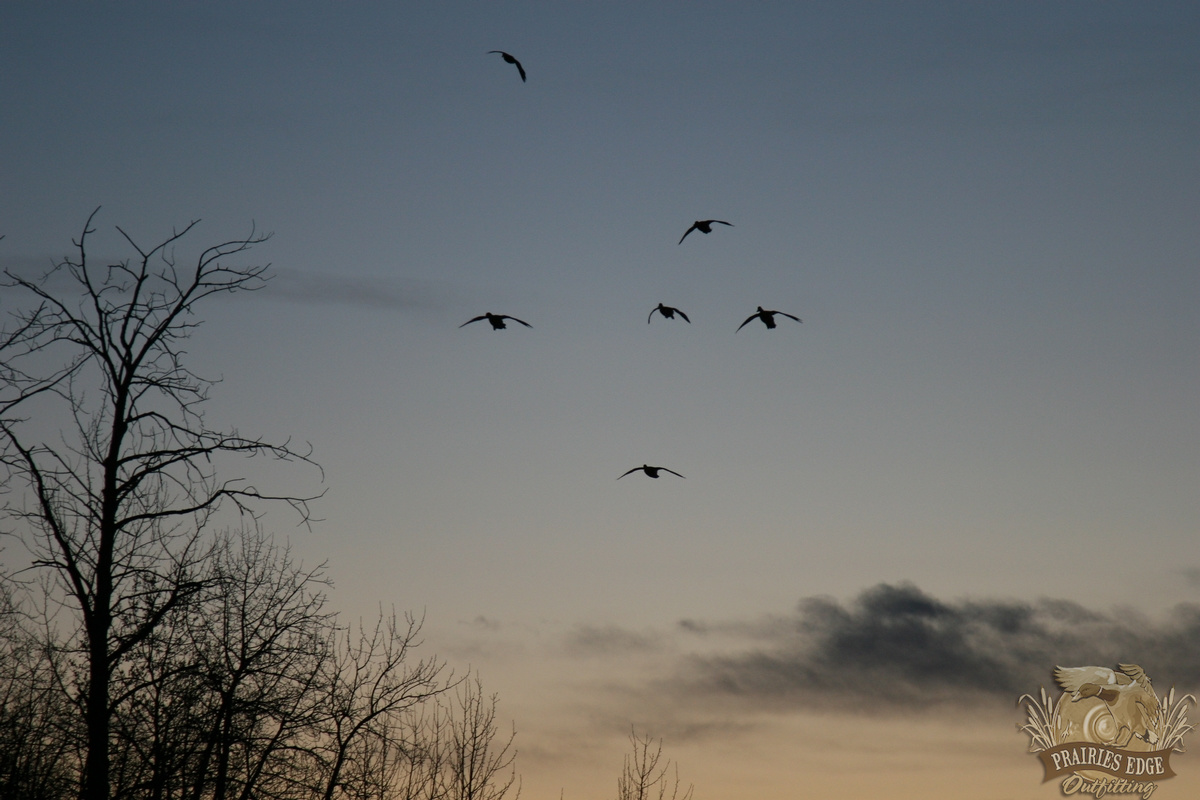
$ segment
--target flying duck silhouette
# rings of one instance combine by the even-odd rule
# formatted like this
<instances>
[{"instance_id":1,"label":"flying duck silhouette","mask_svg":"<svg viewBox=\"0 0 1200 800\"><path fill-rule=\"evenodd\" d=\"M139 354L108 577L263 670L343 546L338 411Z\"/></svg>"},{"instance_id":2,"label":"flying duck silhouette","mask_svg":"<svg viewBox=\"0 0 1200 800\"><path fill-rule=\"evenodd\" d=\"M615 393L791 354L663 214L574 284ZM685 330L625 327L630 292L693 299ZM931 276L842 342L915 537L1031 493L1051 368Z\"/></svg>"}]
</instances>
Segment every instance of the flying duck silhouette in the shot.
<instances>
[{"instance_id":1,"label":"flying duck silhouette","mask_svg":"<svg viewBox=\"0 0 1200 800\"><path fill-rule=\"evenodd\" d=\"M488 312L484 314L471 319L459 326L460 328L477 321L486 319L491 325L494 330L507 329L504 320L509 319L528 327L532 328L531 324L510 315L494 314Z\"/></svg>"},{"instance_id":2,"label":"flying duck silhouette","mask_svg":"<svg viewBox=\"0 0 1200 800\"><path fill-rule=\"evenodd\" d=\"M658 467L647 465L633 468L617 478L618 480L633 472L642 471L651 478L658 479L660 471L665 471L682 478L685 477L665 467Z\"/></svg>"},{"instance_id":3,"label":"flying duck silhouette","mask_svg":"<svg viewBox=\"0 0 1200 800\"><path fill-rule=\"evenodd\" d=\"M758 305L756 313L751 315L740 325L735 333L755 318L760 318L764 324L768 329L772 329L776 327L774 315L779 314L790 318L798 322L803 322L797 317L788 313L775 310L766 310L762 307Z\"/></svg>"},{"instance_id":4,"label":"flying duck silhouette","mask_svg":"<svg viewBox=\"0 0 1200 800\"><path fill-rule=\"evenodd\" d=\"M656 308L652 310L648 316L647 322L649 324L653 315L656 311L661 313L664 318L671 319L677 314L690 324L690 320L684 312L677 308L666 306L660 302Z\"/></svg>"},{"instance_id":5,"label":"flying duck silhouette","mask_svg":"<svg viewBox=\"0 0 1200 800\"><path fill-rule=\"evenodd\" d=\"M732 224L721 220L710 219L708 220L696 220L693 224L683 235L680 240L679 244L694 230L698 230L702 233L707 234L711 232L713 223L717 223L733 227Z\"/></svg>"},{"instance_id":6,"label":"flying duck silhouette","mask_svg":"<svg viewBox=\"0 0 1200 800\"><path fill-rule=\"evenodd\" d=\"M515 65L523 82L526 82L526 73L519 61L509 53L498 50L493 50L488 53L496 53L500 54L505 62Z\"/></svg>"}]
</instances>

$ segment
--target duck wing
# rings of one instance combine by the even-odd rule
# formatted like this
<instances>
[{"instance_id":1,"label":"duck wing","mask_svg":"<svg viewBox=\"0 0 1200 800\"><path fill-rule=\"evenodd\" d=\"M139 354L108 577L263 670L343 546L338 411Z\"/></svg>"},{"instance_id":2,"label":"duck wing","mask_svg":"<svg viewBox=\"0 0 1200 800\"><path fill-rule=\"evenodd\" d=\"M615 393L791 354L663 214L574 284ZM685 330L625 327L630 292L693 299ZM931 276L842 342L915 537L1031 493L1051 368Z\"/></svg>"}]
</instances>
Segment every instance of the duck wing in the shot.
<instances>
[{"instance_id":1,"label":"duck wing","mask_svg":"<svg viewBox=\"0 0 1200 800\"><path fill-rule=\"evenodd\" d=\"M747 318L738 328L735 333L739 331L747 324L756 318L761 317L762 312L757 312Z\"/></svg>"},{"instance_id":2,"label":"duck wing","mask_svg":"<svg viewBox=\"0 0 1200 800\"><path fill-rule=\"evenodd\" d=\"M1139 684L1147 688L1151 686L1149 678L1144 671L1139 665L1131 664L1118 664L1118 669Z\"/></svg>"},{"instance_id":3,"label":"duck wing","mask_svg":"<svg viewBox=\"0 0 1200 800\"><path fill-rule=\"evenodd\" d=\"M493 50L488 53L491 54L500 54L505 62L510 63L515 65L523 82L526 82L526 73L519 61L509 53L499 50Z\"/></svg>"},{"instance_id":4,"label":"duck wing","mask_svg":"<svg viewBox=\"0 0 1200 800\"><path fill-rule=\"evenodd\" d=\"M1063 690L1074 693L1079 691L1084 684L1110 684L1115 682L1112 670L1101 667L1066 667L1056 666L1053 674L1056 681Z\"/></svg>"}]
</instances>

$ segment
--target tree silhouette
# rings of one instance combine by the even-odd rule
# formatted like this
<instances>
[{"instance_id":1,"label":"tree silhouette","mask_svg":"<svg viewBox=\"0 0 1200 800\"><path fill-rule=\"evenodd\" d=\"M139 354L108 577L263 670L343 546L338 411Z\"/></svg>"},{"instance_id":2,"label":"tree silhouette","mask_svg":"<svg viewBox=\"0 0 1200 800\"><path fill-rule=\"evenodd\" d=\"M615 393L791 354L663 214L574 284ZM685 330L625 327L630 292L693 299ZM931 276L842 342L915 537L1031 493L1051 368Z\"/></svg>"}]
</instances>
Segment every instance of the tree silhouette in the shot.
<instances>
[{"instance_id":1,"label":"tree silhouette","mask_svg":"<svg viewBox=\"0 0 1200 800\"><path fill-rule=\"evenodd\" d=\"M520 796L520 782L514 767L516 752L512 747L516 730L511 731L506 739L498 739L496 694L485 699L480 679L476 677L473 682L463 682L457 690L449 723L448 800L502 800L515 786L515 796Z\"/></svg>"},{"instance_id":2,"label":"tree silhouette","mask_svg":"<svg viewBox=\"0 0 1200 800\"><path fill-rule=\"evenodd\" d=\"M312 464L309 451L207 426L200 409L211 383L188 370L181 345L197 327L196 310L209 299L262 287L267 266L236 266L231 261L269 237L255 234L209 246L185 264L176 261L175 249L197 223L193 222L146 250L117 228L135 256L100 267L90 260L87 243L98 208L89 216L70 256L37 279L5 272L6 299L21 291L32 303L14 312L0 334L0 461L4 488L12 494L2 509L23 528L34 566L48 573L77 621L77 643L85 667L78 698L84 722L82 800L108 800L110 789L110 750L114 679L134 649L148 640L167 616L203 591L211 545L205 535L217 511L226 505L253 516L263 501L287 502L308 522L310 497L267 493L242 480L218 478L215 463L230 454Z\"/></svg>"},{"instance_id":3,"label":"tree silhouette","mask_svg":"<svg viewBox=\"0 0 1200 800\"><path fill-rule=\"evenodd\" d=\"M0 582L0 796L8 800L41 800L45 798L64 797L73 787L68 766L73 754L71 737L63 734L69 727L71 711L59 686L59 662L53 651L46 646L46 639L33 630L31 615L17 603L13 596L10 576L3 576L6 580Z\"/></svg>"},{"instance_id":4,"label":"tree silhouette","mask_svg":"<svg viewBox=\"0 0 1200 800\"><path fill-rule=\"evenodd\" d=\"M454 691L441 696L438 702L410 717L411 732L406 740L412 743L407 759L397 760L390 778L395 800L504 800L511 792L514 799L520 796L520 779L515 770L515 729L502 738L497 722L498 700L496 695L484 696L481 680L475 676L457 682Z\"/></svg>"},{"instance_id":5,"label":"tree silhouette","mask_svg":"<svg viewBox=\"0 0 1200 800\"><path fill-rule=\"evenodd\" d=\"M513 739L497 735L495 695L485 701L480 684L456 679L437 658L414 659L421 621L381 612L375 625L345 626L326 607L324 565L305 568L261 529L258 510L267 501L287 502L308 523L311 497L267 493L244 481L219 478L233 456L259 456L314 465L307 451L208 427L199 409L211 385L185 367L181 344L195 328L197 306L206 298L262 287L266 268L233 266L229 262L267 237L253 235L206 248L183 269L173 251L195 222L146 251L118 228L137 258L97 269L87 258L94 211L75 246L77 253L37 279L6 273L6 286L34 299L0 331L0 461L9 531L31 551L35 581L0 572L0 796L6 800L107 800L108 796L131 800L503 800L515 782Z\"/></svg>"},{"instance_id":6,"label":"tree silhouette","mask_svg":"<svg viewBox=\"0 0 1200 800\"><path fill-rule=\"evenodd\" d=\"M626 754L621 775L618 781L617 800L691 800L694 787L690 785L681 794L677 763L673 764L670 759L663 760L661 738L656 742L648 736L638 735L635 728L630 730L630 752Z\"/></svg>"}]
</instances>

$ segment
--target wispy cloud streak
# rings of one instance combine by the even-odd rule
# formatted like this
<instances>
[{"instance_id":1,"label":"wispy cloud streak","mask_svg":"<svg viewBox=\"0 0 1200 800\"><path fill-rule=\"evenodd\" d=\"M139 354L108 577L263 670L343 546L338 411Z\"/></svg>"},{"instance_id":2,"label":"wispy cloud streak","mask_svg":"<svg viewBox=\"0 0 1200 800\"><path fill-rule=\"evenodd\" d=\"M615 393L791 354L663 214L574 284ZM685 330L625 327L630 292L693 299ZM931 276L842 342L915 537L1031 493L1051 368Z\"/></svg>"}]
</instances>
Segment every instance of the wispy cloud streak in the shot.
<instances>
[{"instance_id":1,"label":"wispy cloud streak","mask_svg":"<svg viewBox=\"0 0 1200 800\"><path fill-rule=\"evenodd\" d=\"M568 634L566 640L567 651L573 655L581 656L600 655L625 655L648 652L655 652L662 649L663 641L651 633L641 633L632 631L613 625L604 626L578 625Z\"/></svg>"},{"instance_id":2,"label":"wispy cloud streak","mask_svg":"<svg viewBox=\"0 0 1200 800\"><path fill-rule=\"evenodd\" d=\"M293 269L275 269L263 296L293 302L317 305L340 305L371 309L398 311L402 310L435 308L441 305L432 287L422 282L389 278L339 275L309 272Z\"/></svg>"},{"instance_id":3,"label":"wispy cloud streak","mask_svg":"<svg viewBox=\"0 0 1200 800\"><path fill-rule=\"evenodd\" d=\"M417 280L310 272L296 269L271 267L267 284L255 297L312 305L337 305L388 311L443 308L446 303L432 284ZM27 278L40 279L63 259L0 255L0 272L7 271ZM71 283L67 273L59 271L52 276L49 289L63 289L70 287ZM119 263L117 259L92 259L97 264Z\"/></svg>"}]
</instances>

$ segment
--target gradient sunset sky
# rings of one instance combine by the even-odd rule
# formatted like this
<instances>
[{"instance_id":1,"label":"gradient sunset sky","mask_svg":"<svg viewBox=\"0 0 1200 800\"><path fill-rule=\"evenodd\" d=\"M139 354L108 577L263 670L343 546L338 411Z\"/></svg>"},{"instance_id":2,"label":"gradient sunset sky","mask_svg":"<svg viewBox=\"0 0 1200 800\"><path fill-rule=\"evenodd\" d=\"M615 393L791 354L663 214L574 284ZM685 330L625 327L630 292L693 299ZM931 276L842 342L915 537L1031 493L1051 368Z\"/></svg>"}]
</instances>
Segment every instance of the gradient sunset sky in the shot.
<instances>
[{"instance_id":1,"label":"gradient sunset sky","mask_svg":"<svg viewBox=\"0 0 1200 800\"><path fill-rule=\"evenodd\" d=\"M1200 6L1193 2L1032 2L574 2L13 2L0 5L0 267L31 273L64 257L95 207L99 259L130 256L114 225L149 246L199 218L180 255L257 230L275 234L245 259L274 265L269 287L200 309L205 323L187 347L196 372L219 378L206 414L212 425L312 443L326 481L300 469L258 476L293 491L327 488L311 531L273 508L265 524L307 564L328 561L333 605L353 621L392 608L425 616L425 650L478 674L514 725L526 800L611 798L631 725L662 739L698 799L1056 797L1018 728L1017 696L1051 686L1054 665L1140 663L1160 690L1200 692ZM1189 752L1154 797L1197 796L1200 762ZM464 322L488 310L529 321L502 331ZM795 314L770 331L756 321L734 331L759 306ZM683 309L692 322L645 317L660 302ZM663 465L687 477L627 475L641 464ZM680 242L694 219L732 222ZM515 54L529 75L522 78L491 49Z\"/></svg>"}]
</instances>

